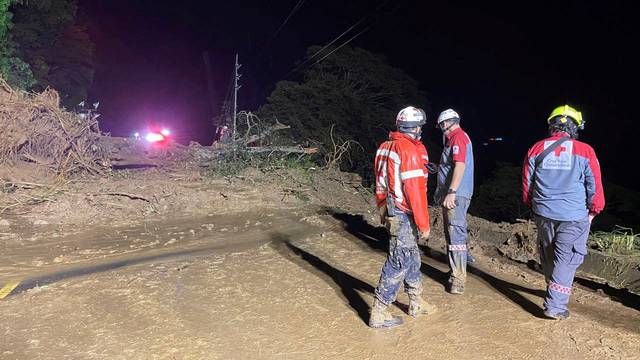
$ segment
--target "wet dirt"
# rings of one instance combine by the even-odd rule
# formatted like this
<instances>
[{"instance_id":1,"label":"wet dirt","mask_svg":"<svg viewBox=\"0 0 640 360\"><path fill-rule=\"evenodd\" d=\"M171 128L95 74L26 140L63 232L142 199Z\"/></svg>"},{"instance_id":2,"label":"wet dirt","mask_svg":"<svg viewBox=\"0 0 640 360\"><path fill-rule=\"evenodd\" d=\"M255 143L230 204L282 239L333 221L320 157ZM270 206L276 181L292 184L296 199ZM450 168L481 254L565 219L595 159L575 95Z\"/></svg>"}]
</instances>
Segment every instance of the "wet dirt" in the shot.
<instances>
[{"instance_id":1,"label":"wet dirt","mask_svg":"<svg viewBox=\"0 0 640 360\"><path fill-rule=\"evenodd\" d=\"M83 229L52 226L39 226L25 225L15 226L12 232L0 233L0 240L3 244L0 256L0 278L6 282L21 281L23 291L26 283L34 285L45 284L63 278L110 270L120 267L148 262L206 255L219 251L237 251L259 245L266 241L260 234L272 228L286 229L291 232L301 231L301 226L295 217L301 210L274 210L264 209L260 212L243 212L192 218L168 218L142 222L138 224L113 228L102 226Z\"/></svg>"},{"instance_id":2,"label":"wet dirt","mask_svg":"<svg viewBox=\"0 0 640 360\"><path fill-rule=\"evenodd\" d=\"M366 216L305 206L281 211L255 208L249 212L186 219L173 219L109 231L107 227L90 237L81 228L72 236L31 241L26 228L23 245L4 247L1 279L8 275L51 280L0 300L0 359L19 359L383 359L407 357L430 359L637 359L640 340L640 313L595 292L574 288L571 319L562 322L540 319L544 282L540 274L494 259L477 246L474 250L478 262L471 267L465 295L449 295L444 289L448 269L443 255L441 234L436 230L422 261L426 299L440 308L436 314L414 319L406 315L408 300L402 293L390 311L403 317L405 324L397 329L372 330L366 324L373 293L387 251L381 228L370 225ZM38 256L43 263L36 267L16 248L25 245L31 256ZM68 257L59 264L53 260L63 255ZM67 276L52 277L66 271Z\"/></svg>"}]
</instances>

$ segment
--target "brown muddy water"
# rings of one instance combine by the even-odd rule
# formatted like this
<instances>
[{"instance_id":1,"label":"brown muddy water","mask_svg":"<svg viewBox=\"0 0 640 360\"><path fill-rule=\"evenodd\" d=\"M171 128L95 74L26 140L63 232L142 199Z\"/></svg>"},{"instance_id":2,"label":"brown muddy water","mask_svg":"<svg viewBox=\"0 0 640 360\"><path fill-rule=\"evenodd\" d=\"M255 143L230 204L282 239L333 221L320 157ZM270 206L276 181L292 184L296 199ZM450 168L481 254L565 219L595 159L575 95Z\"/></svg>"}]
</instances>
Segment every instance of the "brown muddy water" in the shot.
<instances>
[{"instance_id":1,"label":"brown muddy water","mask_svg":"<svg viewBox=\"0 0 640 360\"><path fill-rule=\"evenodd\" d=\"M26 227L16 236L4 237L0 271L2 281L9 277L23 281L20 289L0 302L0 359L392 359L409 357L423 359L639 359L640 312L595 293L576 288L570 306L572 317L565 321L544 320L540 317L545 284L541 275L477 253L478 261L469 272L465 295L449 295L445 290L448 267L436 239L422 260L425 299L438 306L438 313L413 319L406 314L408 299L402 292L390 312L403 318L405 325L395 329L373 330L366 325L376 283L386 256L386 243L381 239L379 229L364 222L362 218L313 214L311 209L279 211L259 211L193 219L175 219L116 228L79 229L35 228Z\"/></svg>"},{"instance_id":2,"label":"brown muddy water","mask_svg":"<svg viewBox=\"0 0 640 360\"><path fill-rule=\"evenodd\" d=\"M241 251L264 244L271 240L265 233L270 229L277 228L294 237L313 230L311 225L299 222L300 214L294 211L263 211L193 218L164 219L117 228L99 227L88 229L67 228L47 225L35 226L14 221L18 225L0 234L1 251L0 256L0 283L21 282L12 294L37 286L42 286L66 278L106 271L137 264L183 259L211 255L215 253Z\"/></svg>"}]
</instances>

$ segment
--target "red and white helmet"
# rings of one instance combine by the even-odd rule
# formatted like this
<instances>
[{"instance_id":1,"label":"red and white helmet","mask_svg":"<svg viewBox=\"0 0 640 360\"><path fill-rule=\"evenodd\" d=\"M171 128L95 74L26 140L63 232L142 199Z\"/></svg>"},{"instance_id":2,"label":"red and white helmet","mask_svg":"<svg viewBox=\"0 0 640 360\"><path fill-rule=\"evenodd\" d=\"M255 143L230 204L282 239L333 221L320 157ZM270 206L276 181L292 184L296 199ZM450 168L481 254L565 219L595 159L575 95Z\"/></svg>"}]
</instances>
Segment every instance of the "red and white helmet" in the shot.
<instances>
[{"instance_id":1,"label":"red and white helmet","mask_svg":"<svg viewBox=\"0 0 640 360\"><path fill-rule=\"evenodd\" d=\"M426 122L426 114L424 110L420 108L410 106L401 110L398 114L396 120L396 126L401 127L414 128L423 126Z\"/></svg>"}]
</instances>

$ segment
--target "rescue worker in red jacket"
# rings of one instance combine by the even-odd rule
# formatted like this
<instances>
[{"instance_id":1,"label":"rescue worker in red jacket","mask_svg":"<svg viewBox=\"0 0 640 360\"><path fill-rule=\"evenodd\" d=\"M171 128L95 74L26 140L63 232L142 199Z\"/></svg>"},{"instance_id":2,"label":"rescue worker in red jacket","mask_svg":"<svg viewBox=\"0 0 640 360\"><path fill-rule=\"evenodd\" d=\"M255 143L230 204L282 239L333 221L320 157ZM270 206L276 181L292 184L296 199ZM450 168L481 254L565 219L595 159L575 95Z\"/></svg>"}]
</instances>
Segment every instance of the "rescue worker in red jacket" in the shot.
<instances>
[{"instance_id":1,"label":"rescue worker in red jacket","mask_svg":"<svg viewBox=\"0 0 640 360\"><path fill-rule=\"evenodd\" d=\"M411 106L401 110L396 119L397 131L390 133L389 140L381 144L375 157L376 199L381 221L390 233L389 254L383 266L370 315L369 326L376 328L396 326L402 324L402 318L389 314L387 307L395 301L402 282L410 300L408 315L414 316L433 313L437 309L422 298L422 276L420 270L421 263L418 240L426 240L430 233L430 227L427 198L427 173L428 153L420 140L422 127L426 122L426 113L421 109Z\"/></svg>"},{"instance_id":2,"label":"rescue worker in red jacket","mask_svg":"<svg viewBox=\"0 0 640 360\"><path fill-rule=\"evenodd\" d=\"M531 205L537 227L540 257L547 286L547 291L544 303L544 315L553 319L565 319L569 317L568 304L576 271L582 263L587 252L587 243L591 221L604 207L605 203L599 163L595 153L591 146L577 140L579 130L583 129L584 123L581 113L567 105L554 109L548 119L550 137L534 144L529 150L523 165L522 184L522 196L525 203Z\"/></svg>"}]
</instances>

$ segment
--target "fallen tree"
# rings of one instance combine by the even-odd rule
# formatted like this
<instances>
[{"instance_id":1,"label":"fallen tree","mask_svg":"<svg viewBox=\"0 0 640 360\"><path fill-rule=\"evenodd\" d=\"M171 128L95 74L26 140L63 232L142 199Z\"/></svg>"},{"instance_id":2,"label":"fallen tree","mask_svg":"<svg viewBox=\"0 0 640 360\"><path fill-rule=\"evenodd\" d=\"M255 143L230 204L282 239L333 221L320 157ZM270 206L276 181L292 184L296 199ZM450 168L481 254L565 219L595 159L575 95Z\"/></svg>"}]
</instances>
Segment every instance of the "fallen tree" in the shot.
<instances>
[{"instance_id":1,"label":"fallen tree","mask_svg":"<svg viewBox=\"0 0 640 360\"><path fill-rule=\"evenodd\" d=\"M83 116L60 109L60 98L55 90L50 89L34 94L15 91L0 77L0 132L2 136L0 143L0 163L7 166L18 161L36 164L49 170L58 177L65 177L73 173L86 172L94 174L102 173L108 165L100 146L100 132L96 116Z\"/></svg>"},{"instance_id":2,"label":"fallen tree","mask_svg":"<svg viewBox=\"0 0 640 360\"><path fill-rule=\"evenodd\" d=\"M241 111L237 116L242 123L245 130L245 135L242 137L235 140L235 144L242 144L246 146L263 146L265 141L266 140L271 137L278 131L289 129L292 128L288 125L282 124L276 118L274 124L267 125L256 115L250 111ZM244 117L244 121L240 120Z\"/></svg>"},{"instance_id":3,"label":"fallen tree","mask_svg":"<svg viewBox=\"0 0 640 360\"><path fill-rule=\"evenodd\" d=\"M79 174L102 174L109 168L109 162L102 149L100 140L101 136L95 114L78 114L67 111L60 107L60 99L56 90L48 89L40 93L27 93L12 89L4 79L0 78L0 152L0 213L26 205L32 205L48 201L55 195L66 190L66 185L69 178Z\"/></svg>"}]
</instances>

